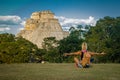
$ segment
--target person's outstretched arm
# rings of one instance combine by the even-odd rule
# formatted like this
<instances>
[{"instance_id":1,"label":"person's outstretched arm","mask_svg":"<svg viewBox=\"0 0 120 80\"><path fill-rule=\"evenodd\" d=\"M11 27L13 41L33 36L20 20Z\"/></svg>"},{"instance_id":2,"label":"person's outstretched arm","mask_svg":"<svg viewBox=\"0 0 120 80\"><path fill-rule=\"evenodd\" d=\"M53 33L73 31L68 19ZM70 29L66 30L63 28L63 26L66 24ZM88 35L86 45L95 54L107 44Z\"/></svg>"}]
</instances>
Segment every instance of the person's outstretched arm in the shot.
<instances>
[{"instance_id":1,"label":"person's outstretched arm","mask_svg":"<svg viewBox=\"0 0 120 80\"><path fill-rule=\"evenodd\" d=\"M64 56L68 56L75 55L81 55L81 51L76 51L78 52L68 53L64 53Z\"/></svg>"},{"instance_id":2,"label":"person's outstretched arm","mask_svg":"<svg viewBox=\"0 0 120 80\"><path fill-rule=\"evenodd\" d=\"M91 55L105 55L107 53L102 52L102 53L90 52Z\"/></svg>"}]
</instances>

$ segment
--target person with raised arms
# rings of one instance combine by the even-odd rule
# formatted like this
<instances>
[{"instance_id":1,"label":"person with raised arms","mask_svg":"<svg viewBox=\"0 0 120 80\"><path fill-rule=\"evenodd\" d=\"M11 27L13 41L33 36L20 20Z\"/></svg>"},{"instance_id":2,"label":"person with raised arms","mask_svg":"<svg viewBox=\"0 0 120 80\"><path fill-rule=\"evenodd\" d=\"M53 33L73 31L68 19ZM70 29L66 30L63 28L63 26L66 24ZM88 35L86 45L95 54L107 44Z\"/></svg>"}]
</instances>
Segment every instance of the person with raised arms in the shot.
<instances>
[{"instance_id":1,"label":"person with raised arms","mask_svg":"<svg viewBox=\"0 0 120 80\"><path fill-rule=\"evenodd\" d=\"M89 68L90 66L90 62L91 56L98 55L104 55L105 53L104 52L100 53L98 53L87 51L87 44L88 43L84 42L82 44L82 50L76 52L70 53L65 53L64 56L67 56L78 55L82 58L80 59L79 59L76 57L74 57L75 64L76 64L78 68Z\"/></svg>"}]
</instances>

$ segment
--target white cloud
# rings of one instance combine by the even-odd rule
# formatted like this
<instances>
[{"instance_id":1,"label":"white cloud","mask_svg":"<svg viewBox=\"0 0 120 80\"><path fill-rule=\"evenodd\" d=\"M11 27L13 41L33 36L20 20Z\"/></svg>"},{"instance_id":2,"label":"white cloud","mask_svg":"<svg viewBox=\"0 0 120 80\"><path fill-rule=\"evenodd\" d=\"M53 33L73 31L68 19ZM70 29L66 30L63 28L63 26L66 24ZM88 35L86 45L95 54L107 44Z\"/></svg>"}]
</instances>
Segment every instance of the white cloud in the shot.
<instances>
[{"instance_id":1,"label":"white cloud","mask_svg":"<svg viewBox=\"0 0 120 80\"><path fill-rule=\"evenodd\" d=\"M22 21L20 24L23 26L25 26L26 21Z\"/></svg>"},{"instance_id":2,"label":"white cloud","mask_svg":"<svg viewBox=\"0 0 120 80\"><path fill-rule=\"evenodd\" d=\"M20 27L19 29L18 27L18 31L24 30L24 27Z\"/></svg>"},{"instance_id":3,"label":"white cloud","mask_svg":"<svg viewBox=\"0 0 120 80\"><path fill-rule=\"evenodd\" d=\"M64 29L68 29L72 26L81 25L90 25L94 26L95 25L97 20L93 19L95 18L91 16L90 15L88 19L80 19L72 18L68 18L61 16L55 16L55 19L56 17L59 21L63 29L66 28Z\"/></svg>"},{"instance_id":4,"label":"white cloud","mask_svg":"<svg viewBox=\"0 0 120 80\"><path fill-rule=\"evenodd\" d=\"M18 16L13 16L10 15L6 16L0 16L0 24L12 25L16 25L21 23L22 21L22 19Z\"/></svg>"},{"instance_id":5,"label":"white cloud","mask_svg":"<svg viewBox=\"0 0 120 80\"><path fill-rule=\"evenodd\" d=\"M23 19L21 19L21 17L14 15L8 15L4 16L0 16L0 31L5 32L9 32L15 34L19 31L17 30L21 30L24 26L25 24L25 20Z\"/></svg>"},{"instance_id":6,"label":"white cloud","mask_svg":"<svg viewBox=\"0 0 120 80\"><path fill-rule=\"evenodd\" d=\"M3 26L1 29L0 27L0 31L7 31L12 30L8 27L6 27L4 28Z\"/></svg>"},{"instance_id":7,"label":"white cloud","mask_svg":"<svg viewBox=\"0 0 120 80\"><path fill-rule=\"evenodd\" d=\"M14 15L8 15L6 16L0 16L0 31L12 32L12 33L16 34L18 31L23 30L25 23L25 19L21 19L21 17ZM95 18L91 16L89 18L85 19L70 18L62 17L64 16L55 16L55 18L59 19L59 21L61 25L64 30L70 30L68 29L72 26L81 25L95 25L97 20L93 19Z\"/></svg>"}]
</instances>

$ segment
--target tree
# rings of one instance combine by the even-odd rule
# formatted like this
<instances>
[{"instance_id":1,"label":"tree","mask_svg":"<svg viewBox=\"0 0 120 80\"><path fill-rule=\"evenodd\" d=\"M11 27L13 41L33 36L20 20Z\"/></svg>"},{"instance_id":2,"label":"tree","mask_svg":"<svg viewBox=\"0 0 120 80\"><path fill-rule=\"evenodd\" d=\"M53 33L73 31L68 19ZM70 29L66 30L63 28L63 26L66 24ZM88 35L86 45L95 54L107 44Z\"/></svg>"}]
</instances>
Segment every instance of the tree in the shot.
<instances>
[{"instance_id":1,"label":"tree","mask_svg":"<svg viewBox=\"0 0 120 80\"><path fill-rule=\"evenodd\" d=\"M83 41L83 39L80 39L79 36L79 31L75 30L76 31L71 32L69 36L59 41L59 47L58 45L59 52L62 56L64 54L62 53L67 53L74 52L80 50L81 50L81 44ZM73 62L73 57L66 57L68 58L61 56L63 59L63 61L68 62Z\"/></svg>"},{"instance_id":2,"label":"tree","mask_svg":"<svg viewBox=\"0 0 120 80\"><path fill-rule=\"evenodd\" d=\"M120 19L119 17L115 18L114 18L107 16L102 19L98 20L96 26L94 26L91 28L90 29L87 34L86 37L86 42L87 40L89 47L90 45L89 50L96 52L101 52L103 51L107 53L107 54L104 59L105 60L106 58L106 61L115 62L120 62L120 59L117 57L120 57L119 51L120 52L118 49L120 49L120 46L117 44L120 44L120 40L119 42L120 36Z\"/></svg>"},{"instance_id":3,"label":"tree","mask_svg":"<svg viewBox=\"0 0 120 80\"><path fill-rule=\"evenodd\" d=\"M58 41L54 38L56 37L46 37L48 38L44 38L44 42L42 43L42 47L47 50L51 50L50 49L55 47L59 44L57 44Z\"/></svg>"},{"instance_id":4,"label":"tree","mask_svg":"<svg viewBox=\"0 0 120 80\"><path fill-rule=\"evenodd\" d=\"M77 25L77 29L80 30L84 27L81 25Z\"/></svg>"},{"instance_id":5,"label":"tree","mask_svg":"<svg viewBox=\"0 0 120 80\"><path fill-rule=\"evenodd\" d=\"M38 50L39 50L36 45L35 45L27 40L23 39L25 38L19 37L15 37L15 35L6 33L4 34L0 34L0 63L21 63L32 62L32 59L35 59L37 55L35 55L39 53Z\"/></svg>"},{"instance_id":6,"label":"tree","mask_svg":"<svg viewBox=\"0 0 120 80\"><path fill-rule=\"evenodd\" d=\"M57 48L58 44L58 42L55 37L46 37L48 38L44 38L44 42L43 42L42 46L45 52L43 55L44 60L51 62L58 62L56 63L61 62L60 58L61 60L61 55L59 53Z\"/></svg>"},{"instance_id":7,"label":"tree","mask_svg":"<svg viewBox=\"0 0 120 80\"><path fill-rule=\"evenodd\" d=\"M77 25L76 29L75 27L71 27L69 30L71 34L77 35L79 39L85 39L85 36L86 32L90 29L84 29L86 28L90 28L90 26L86 25L85 28L81 25Z\"/></svg>"},{"instance_id":8,"label":"tree","mask_svg":"<svg viewBox=\"0 0 120 80\"><path fill-rule=\"evenodd\" d=\"M75 31L75 27L71 26L73 27L70 27L69 31L71 32Z\"/></svg>"},{"instance_id":9,"label":"tree","mask_svg":"<svg viewBox=\"0 0 120 80\"><path fill-rule=\"evenodd\" d=\"M86 25L85 28L87 30L89 30L91 26L90 25Z\"/></svg>"}]
</instances>

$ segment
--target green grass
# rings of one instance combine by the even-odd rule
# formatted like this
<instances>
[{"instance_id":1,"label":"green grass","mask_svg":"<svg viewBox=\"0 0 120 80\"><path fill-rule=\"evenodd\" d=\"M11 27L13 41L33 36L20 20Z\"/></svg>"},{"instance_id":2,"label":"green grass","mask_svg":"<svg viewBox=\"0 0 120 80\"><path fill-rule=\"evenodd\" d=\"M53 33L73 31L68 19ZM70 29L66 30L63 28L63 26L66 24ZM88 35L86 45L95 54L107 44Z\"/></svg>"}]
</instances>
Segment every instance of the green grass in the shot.
<instances>
[{"instance_id":1,"label":"green grass","mask_svg":"<svg viewBox=\"0 0 120 80\"><path fill-rule=\"evenodd\" d=\"M69 63L57 64L53 63L49 64L51 63L46 64L28 63L29 64L25 63L27 64L0 64L0 80L120 80L120 64L92 64L92 67L87 69L84 69L76 68L73 63Z\"/></svg>"}]
</instances>

